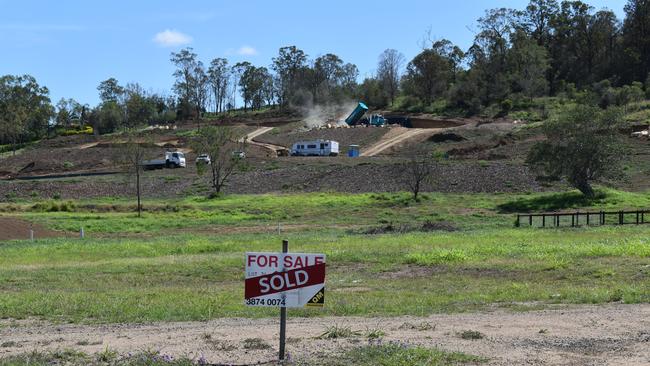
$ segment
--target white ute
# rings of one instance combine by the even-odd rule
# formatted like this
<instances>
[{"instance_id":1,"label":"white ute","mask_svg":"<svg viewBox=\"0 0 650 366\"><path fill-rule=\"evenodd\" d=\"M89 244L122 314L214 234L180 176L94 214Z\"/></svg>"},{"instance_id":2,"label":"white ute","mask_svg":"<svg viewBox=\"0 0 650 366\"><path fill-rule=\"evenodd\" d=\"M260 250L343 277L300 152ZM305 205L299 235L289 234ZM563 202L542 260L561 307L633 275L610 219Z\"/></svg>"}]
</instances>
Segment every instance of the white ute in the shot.
<instances>
[{"instance_id":1,"label":"white ute","mask_svg":"<svg viewBox=\"0 0 650 366\"><path fill-rule=\"evenodd\" d=\"M308 141L300 141L293 144L291 151L291 156L337 156L339 153L339 144L337 141L327 140L322 140L318 140Z\"/></svg>"},{"instance_id":2,"label":"white ute","mask_svg":"<svg viewBox=\"0 0 650 366\"><path fill-rule=\"evenodd\" d=\"M175 151L177 152L165 152L164 159L159 159L147 160L142 162L142 166L147 170L170 168L186 167L186 160L184 154L181 152Z\"/></svg>"}]
</instances>

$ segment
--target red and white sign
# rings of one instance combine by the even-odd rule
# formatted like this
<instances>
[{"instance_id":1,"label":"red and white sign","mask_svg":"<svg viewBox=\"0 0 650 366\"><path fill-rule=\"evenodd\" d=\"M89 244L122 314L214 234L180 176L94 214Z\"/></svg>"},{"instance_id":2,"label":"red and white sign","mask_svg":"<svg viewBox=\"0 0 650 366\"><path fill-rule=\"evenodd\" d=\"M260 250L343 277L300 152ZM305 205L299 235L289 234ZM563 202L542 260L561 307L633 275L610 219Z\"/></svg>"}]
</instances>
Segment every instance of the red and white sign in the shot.
<instances>
[{"instance_id":1,"label":"red and white sign","mask_svg":"<svg viewBox=\"0 0 650 366\"><path fill-rule=\"evenodd\" d=\"M325 267L325 254L285 253L268 253L248 252L246 256L245 296L246 305L253 306L290 307L317 306L323 306L324 302Z\"/></svg>"}]
</instances>

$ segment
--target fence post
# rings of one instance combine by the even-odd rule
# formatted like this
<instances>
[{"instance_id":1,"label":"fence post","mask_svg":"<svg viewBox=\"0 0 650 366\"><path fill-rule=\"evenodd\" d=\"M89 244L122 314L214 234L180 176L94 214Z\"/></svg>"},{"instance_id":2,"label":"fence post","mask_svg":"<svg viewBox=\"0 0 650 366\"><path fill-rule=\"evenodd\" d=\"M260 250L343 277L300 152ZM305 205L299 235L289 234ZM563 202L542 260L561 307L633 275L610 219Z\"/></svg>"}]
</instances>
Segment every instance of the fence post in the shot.
<instances>
[{"instance_id":1,"label":"fence post","mask_svg":"<svg viewBox=\"0 0 650 366\"><path fill-rule=\"evenodd\" d=\"M287 308L283 306L280 309L280 330L279 339L279 360L284 362L285 356L285 350L286 330ZM282 240L282 253L288 253L288 240Z\"/></svg>"},{"instance_id":2,"label":"fence post","mask_svg":"<svg viewBox=\"0 0 650 366\"><path fill-rule=\"evenodd\" d=\"M571 214L572 222L571 226L574 227L575 227L575 214Z\"/></svg>"},{"instance_id":3,"label":"fence post","mask_svg":"<svg viewBox=\"0 0 650 366\"><path fill-rule=\"evenodd\" d=\"M555 215L556 227L559 227L560 223L560 216L556 213Z\"/></svg>"},{"instance_id":4,"label":"fence post","mask_svg":"<svg viewBox=\"0 0 650 366\"><path fill-rule=\"evenodd\" d=\"M619 211L619 225L623 225L624 221L623 216L623 212L621 211Z\"/></svg>"},{"instance_id":5,"label":"fence post","mask_svg":"<svg viewBox=\"0 0 650 366\"><path fill-rule=\"evenodd\" d=\"M520 227L520 214L517 214L517 218L516 220L515 227Z\"/></svg>"},{"instance_id":6,"label":"fence post","mask_svg":"<svg viewBox=\"0 0 650 366\"><path fill-rule=\"evenodd\" d=\"M545 222L546 214L542 214L542 224L544 228L545 226Z\"/></svg>"},{"instance_id":7,"label":"fence post","mask_svg":"<svg viewBox=\"0 0 650 366\"><path fill-rule=\"evenodd\" d=\"M637 209L636 216L636 225L639 225L639 212Z\"/></svg>"},{"instance_id":8,"label":"fence post","mask_svg":"<svg viewBox=\"0 0 650 366\"><path fill-rule=\"evenodd\" d=\"M532 214L529 214L529 226L532 226L533 217Z\"/></svg>"},{"instance_id":9,"label":"fence post","mask_svg":"<svg viewBox=\"0 0 650 366\"><path fill-rule=\"evenodd\" d=\"M589 226L590 222L590 214L588 211L586 214L586 225Z\"/></svg>"}]
</instances>

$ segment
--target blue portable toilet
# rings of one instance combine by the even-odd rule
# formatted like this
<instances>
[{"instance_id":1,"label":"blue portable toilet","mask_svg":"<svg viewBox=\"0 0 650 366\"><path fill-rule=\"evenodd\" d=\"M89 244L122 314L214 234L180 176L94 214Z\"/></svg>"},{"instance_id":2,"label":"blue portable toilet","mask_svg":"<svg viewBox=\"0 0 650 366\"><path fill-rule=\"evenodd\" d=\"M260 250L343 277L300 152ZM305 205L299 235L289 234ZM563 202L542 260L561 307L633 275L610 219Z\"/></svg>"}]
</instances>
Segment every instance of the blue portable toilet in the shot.
<instances>
[{"instance_id":1,"label":"blue portable toilet","mask_svg":"<svg viewBox=\"0 0 650 366\"><path fill-rule=\"evenodd\" d=\"M349 145L348 153L348 157L359 157L359 153L360 153L359 149L359 145Z\"/></svg>"}]
</instances>

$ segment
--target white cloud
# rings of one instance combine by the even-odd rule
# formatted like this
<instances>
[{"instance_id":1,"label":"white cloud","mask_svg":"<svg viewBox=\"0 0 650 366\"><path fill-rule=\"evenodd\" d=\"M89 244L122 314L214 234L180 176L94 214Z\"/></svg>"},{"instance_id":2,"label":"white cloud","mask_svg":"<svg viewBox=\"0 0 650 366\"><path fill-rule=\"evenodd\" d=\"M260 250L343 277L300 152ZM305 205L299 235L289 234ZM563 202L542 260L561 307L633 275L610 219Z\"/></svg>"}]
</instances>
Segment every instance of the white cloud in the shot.
<instances>
[{"instance_id":1,"label":"white cloud","mask_svg":"<svg viewBox=\"0 0 650 366\"><path fill-rule=\"evenodd\" d=\"M237 49L230 48L225 51L225 55L228 56L236 55L247 56L254 56L258 54L258 51L254 48L250 46L245 45Z\"/></svg>"},{"instance_id":2,"label":"white cloud","mask_svg":"<svg viewBox=\"0 0 650 366\"><path fill-rule=\"evenodd\" d=\"M191 36L175 30L167 29L163 31L158 33L154 36L153 41L161 46L166 47L171 47L185 45L190 44L193 40Z\"/></svg>"}]
</instances>

